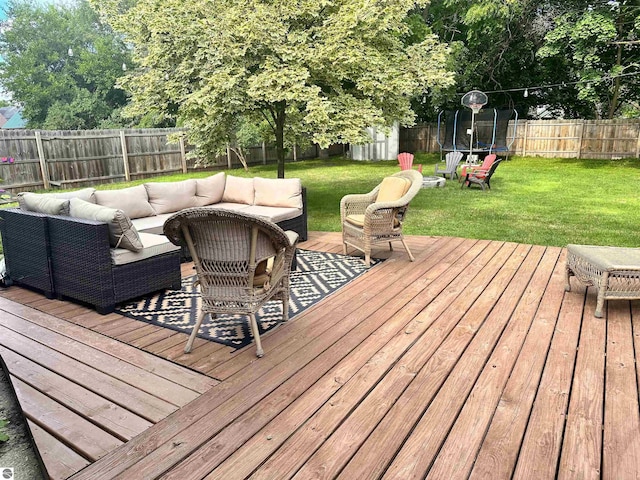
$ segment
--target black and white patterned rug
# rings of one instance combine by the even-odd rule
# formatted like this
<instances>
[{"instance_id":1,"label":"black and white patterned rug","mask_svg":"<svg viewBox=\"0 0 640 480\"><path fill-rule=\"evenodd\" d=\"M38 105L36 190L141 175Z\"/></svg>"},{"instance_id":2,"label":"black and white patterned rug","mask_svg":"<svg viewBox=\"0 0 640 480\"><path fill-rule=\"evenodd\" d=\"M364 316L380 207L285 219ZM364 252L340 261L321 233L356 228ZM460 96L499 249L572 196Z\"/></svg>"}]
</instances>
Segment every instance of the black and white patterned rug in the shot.
<instances>
[{"instance_id":1,"label":"black and white patterned rug","mask_svg":"<svg viewBox=\"0 0 640 480\"><path fill-rule=\"evenodd\" d=\"M289 306L289 319L312 306L362 274L368 270L361 258L337 254L297 249L297 270L290 272L291 292ZM190 334L197 318L200 307L199 286L193 287L194 276L182 278L182 289L178 291L168 290L149 297L134 300L117 306L116 312L134 319ZM197 336L202 338L237 348L241 348L253 342L248 322L248 316L240 315L220 315L213 319L208 315L204 320ZM256 315L258 326L261 334L272 329L282 322L282 305L280 301L272 301L265 304ZM378 264L381 260L372 260L372 265Z\"/></svg>"}]
</instances>

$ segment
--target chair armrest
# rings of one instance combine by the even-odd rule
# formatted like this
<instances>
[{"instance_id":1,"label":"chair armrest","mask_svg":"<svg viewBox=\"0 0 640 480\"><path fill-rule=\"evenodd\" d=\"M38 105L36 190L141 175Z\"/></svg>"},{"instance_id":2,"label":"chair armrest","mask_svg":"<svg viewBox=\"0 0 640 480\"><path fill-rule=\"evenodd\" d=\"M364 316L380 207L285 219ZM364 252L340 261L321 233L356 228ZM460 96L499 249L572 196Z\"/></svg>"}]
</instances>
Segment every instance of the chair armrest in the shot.
<instances>
[{"instance_id":1,"label":"chair armrest","mask_svg":"<svg viewBox=\"0 0 640 480\"><path fill-rule=\"evenodd\" d=\"M347 216L353 214L364 214L368 206L374 202L376 195L372 192L365 194L351 194L344 196L341 200L340 208L342 220Z\"/></svg>"}]
</instances>

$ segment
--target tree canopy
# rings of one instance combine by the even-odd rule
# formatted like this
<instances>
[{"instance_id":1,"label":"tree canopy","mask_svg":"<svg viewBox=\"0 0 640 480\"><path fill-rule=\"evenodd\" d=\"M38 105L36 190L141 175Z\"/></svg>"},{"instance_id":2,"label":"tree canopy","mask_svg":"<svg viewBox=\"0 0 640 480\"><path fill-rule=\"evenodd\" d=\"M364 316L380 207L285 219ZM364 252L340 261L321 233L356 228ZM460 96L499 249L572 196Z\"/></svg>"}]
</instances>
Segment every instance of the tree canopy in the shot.
<instances>
[{"instance_id":1,"label":"tree canopy","mask_svg":"<svg viewBox=\"0 0 640 480\"><path fill-rule=\"evenodd\" d=\"M225 146L241 122L266 120L275 136L280 176L284 176L284 154L285 136L307 135L319 145L366 141L366 126L388 127L394 122L410 125L415 117L409 102L414 95L445 88L453 84L453 76L447 69L448 48L432 34L423 34L409 41L411 30L405 19L415 5L414 1L372 2L345 0L275 0L268 2L257 0L152 0L129 5L118 0L94 0L94 5L117 31L123 32L134 47L136 61L141 68L127 75L122 84L132 95L131 113L136 114L151 111L169 117L188 127L191 140L200 147L200 153L212 155Z\"/></svg>"},{"instance_id":2,"label":"tree canopy","mask_svg":"<svg viewBox=\"0 0 640 480\"><path fill-rule=\"evenodd\" d=\"M90 129L106 124L119 123L118 110L126 104L128 100L124 90L115 87L116 79L123 74L123 64L131 66L130 54L120 37L113 32L109 26L100 22L97 14L86 1L81 0L76 4L62 6L18 0L9 4L7 12L8 20L0 32L0 80L5 90L11 93L12 99L23 107L22 114L31 128L68 129Z\"/></svg>"}]
</instances>

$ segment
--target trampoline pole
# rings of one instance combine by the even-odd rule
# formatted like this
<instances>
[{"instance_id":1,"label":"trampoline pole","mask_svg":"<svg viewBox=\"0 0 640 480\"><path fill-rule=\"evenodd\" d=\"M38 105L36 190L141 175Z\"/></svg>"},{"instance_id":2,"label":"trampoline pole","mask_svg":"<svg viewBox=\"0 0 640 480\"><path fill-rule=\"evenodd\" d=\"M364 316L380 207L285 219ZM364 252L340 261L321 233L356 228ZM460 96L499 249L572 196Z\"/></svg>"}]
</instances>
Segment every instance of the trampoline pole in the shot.
<instances>
[{"instance_id":1,"label":"trampoline pole","mask_svg":"<svg viewBox=\"0 0 640 480\"><path fill-rule=\"evenodd\" d=\"M473 140L474 128L475 114L472 110L471 132L470 137L470 143L469 147L470 151L468 161L467 163L469 163L474 160L473 159Z\"/></svg>"}]
</instances>

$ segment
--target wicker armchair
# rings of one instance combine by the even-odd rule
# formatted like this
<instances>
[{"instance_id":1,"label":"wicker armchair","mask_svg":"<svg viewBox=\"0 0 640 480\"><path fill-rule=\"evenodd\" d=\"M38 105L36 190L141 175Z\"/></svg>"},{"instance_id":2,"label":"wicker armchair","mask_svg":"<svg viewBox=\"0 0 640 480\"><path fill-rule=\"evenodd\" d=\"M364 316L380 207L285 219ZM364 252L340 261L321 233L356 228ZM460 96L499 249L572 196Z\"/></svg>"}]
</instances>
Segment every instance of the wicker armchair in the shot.
<instances>
[{"instance_id":1,"label":"wicker armchair","mask_svg":"<svg viewBox=\"0 0 640 480\"><path fill-rule=\"evenodd\" d=\"M391 241L401 241L411 261L415 261L404 239L402 231L403 223L410 202L421 189L423 177L419 172L412 170L404 170L391 176L406 179L410 182L408 190L399 199L391 201L377 201L381 185L379 185L368 194L353 194L344 196L341 201L341 219L344 249L344 253L347 254L347 245L365 253L365 264L370 265L371 251L373 245L389 242L389 250L393 250Z\"/></svg>"},{"instance_id":2,"label":"wicker armchair","mask_svg":"<svg viewBox=\"0 0 640 480\"><path fill-rule=\"evenodd\" d=\"M249 316L251 331L256 343L256 355L262 358L263 352L255 315L262 305L270 300L281 300L283 305L283 321L288 321L289 279L291 265L298 239L297 233L283 230L275 224L256 216L219 209L195 207L183 210L169 218L164 225L164 233L172 243L188 248L193 259L202 296L202 307L196 323L185 348L185 353L189 353L201 324L206 314L244 314Z\"/></svg>"}]
</instances>

